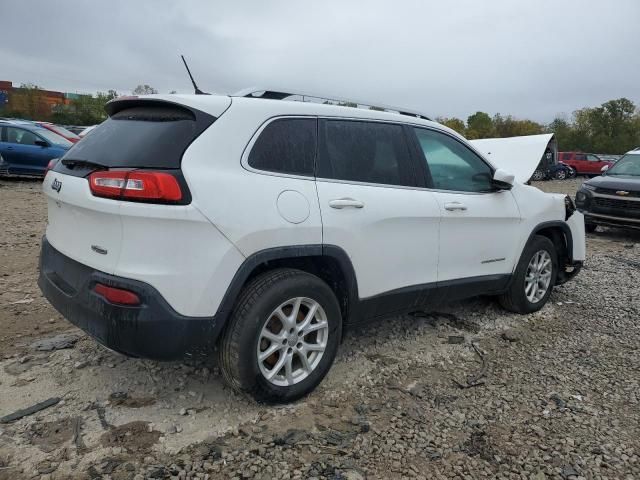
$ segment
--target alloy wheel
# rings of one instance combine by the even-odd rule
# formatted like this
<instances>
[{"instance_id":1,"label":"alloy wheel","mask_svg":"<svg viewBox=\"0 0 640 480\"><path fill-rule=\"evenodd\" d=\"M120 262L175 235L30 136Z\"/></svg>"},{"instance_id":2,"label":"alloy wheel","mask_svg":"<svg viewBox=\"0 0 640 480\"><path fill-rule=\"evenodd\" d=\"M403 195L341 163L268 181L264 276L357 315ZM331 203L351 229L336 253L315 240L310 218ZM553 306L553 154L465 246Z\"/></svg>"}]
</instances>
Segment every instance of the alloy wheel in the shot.
<instances>
[{"instance_id":1,"label":"alloy wheel","mask_svg":"<svg viewBox=\"0 0 640 480\"><path fill-rule=\"evenodd\" d=\"M317 301L307 297L297 297L286 301L276 308L265 321L259 336L257 348L257 359L260 371L266 380L277 386L290 386L300 382L309 377L320 362L326 349L329 331L329 324L323 308Z\"/></svg>"},{"instance_id":2,"label":"alloy wheel","mask_svg":"<svg viewBox=\"0 0 640 480\"><path fill-rule=\"evenodd\" d=\"M544 179L544 173L540 170L536 170L533 174L533 180L538 181Z\"/></svg>"},{"instance_id":3,"label":"alloy wheel","mask_svg":"<svg viewBox=\"0 0 640 480\"><path fill-rule=\"evenodd\" d=\"M551 256L549 252L545 250L540 250L534 254L529 263L525 277L525 294L530 303L536 303L540 302L549 289L551 281L553 269L553 264Z\"/></svg>"}]
</instances>

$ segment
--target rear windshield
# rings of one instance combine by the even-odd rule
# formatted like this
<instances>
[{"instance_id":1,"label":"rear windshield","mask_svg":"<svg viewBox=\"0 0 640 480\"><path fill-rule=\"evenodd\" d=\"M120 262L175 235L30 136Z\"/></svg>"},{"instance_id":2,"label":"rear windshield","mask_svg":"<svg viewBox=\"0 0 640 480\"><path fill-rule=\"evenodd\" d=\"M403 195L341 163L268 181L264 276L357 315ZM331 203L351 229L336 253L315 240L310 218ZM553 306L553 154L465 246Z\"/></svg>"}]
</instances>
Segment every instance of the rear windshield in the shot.
<instances>
[{"instance_id":1,"label":"rear windshield","mask_svg":"<svg viewBox=\"0 0 640 480\"><path fill-rule=\"evenodd\" d=\"M138 105L118 111L72 147L62 159L85 161L111 168L122 167L169 169L176 169L180 167L183 153L196 137L212 123L216 118L201 112L196 112L177 105L147 102L150 105Z\"/></svg>"}]
</instances>

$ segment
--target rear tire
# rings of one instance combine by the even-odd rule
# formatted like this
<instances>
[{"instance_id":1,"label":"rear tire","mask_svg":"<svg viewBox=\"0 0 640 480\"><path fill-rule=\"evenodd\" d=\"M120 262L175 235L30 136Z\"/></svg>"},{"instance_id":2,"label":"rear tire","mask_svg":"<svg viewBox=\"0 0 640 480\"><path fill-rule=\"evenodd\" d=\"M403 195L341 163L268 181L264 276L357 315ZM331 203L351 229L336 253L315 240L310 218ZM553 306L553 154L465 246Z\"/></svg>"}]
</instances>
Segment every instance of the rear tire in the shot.
<instances>
[{"instance_id":1,"label":"rear tire","mask_svg":"<svg viewBox=\"0 0 640 480\"><path fill-rule=\"evenodd\" d=\"M524 249L511 281L508 291L499 297L499 301L503 308L515 313L526 314L540 310L546 303L551 293L556 280L558 269L557 253L554 244L545 236L535 235ZM542 268L537 268L538 264Z\"/></svg>"},{"instance_id":2,"label":"rear tire","mask_svg":"<svg viewBox=\"0 0 640 480\"><path fill-rule=\"evenodd\" d=\"M341 340L342 324L341 311L337 300L331 288L319 278L303 271L291 269L277 269L260 275L250 281L240 294L218 350L220 367L226 383L237 391L251 394L256 400L269 403L291 402L311 392L322 380L331 367Z\"/></svg>"}]
</instances>

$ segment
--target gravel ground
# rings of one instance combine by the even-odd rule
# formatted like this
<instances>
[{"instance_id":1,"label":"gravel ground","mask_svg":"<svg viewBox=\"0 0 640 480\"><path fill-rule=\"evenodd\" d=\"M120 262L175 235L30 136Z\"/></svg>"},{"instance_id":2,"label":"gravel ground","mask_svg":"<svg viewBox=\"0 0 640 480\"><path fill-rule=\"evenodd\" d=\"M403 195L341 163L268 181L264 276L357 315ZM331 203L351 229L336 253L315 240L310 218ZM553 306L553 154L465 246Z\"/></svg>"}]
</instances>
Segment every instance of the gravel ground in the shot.
<instances>
[{"instance_id":1,"label":"gravel ground","mask_svg":"<svg viewBox=\"0 0 640 480\"><path fill-rule=\"evenodd\" d=\"M329 377L307 398L288 406L261 406L225 388L214 364L158 363L127 358L102 348L61 319L39 295L36 284L37 246L45 224L45 206L37 182L1 182L0 189L2 212L0 290L0 417L55 396L61 400L53 406L14 422L0 424L0 479L189 478L391 479L402 478L625 479L640 478L640 328L637 323L640 311L640 234L604 229L588 236L588 258L584 270L571 282L555 289L548 306L528 317L505 313L488 297L452 304L438 311L384 320L365 330L348 332ZM540 188L573 194L581 181L540 183ZM33 214L25 221L25 207Z\"/></svg>"}]
</instances>

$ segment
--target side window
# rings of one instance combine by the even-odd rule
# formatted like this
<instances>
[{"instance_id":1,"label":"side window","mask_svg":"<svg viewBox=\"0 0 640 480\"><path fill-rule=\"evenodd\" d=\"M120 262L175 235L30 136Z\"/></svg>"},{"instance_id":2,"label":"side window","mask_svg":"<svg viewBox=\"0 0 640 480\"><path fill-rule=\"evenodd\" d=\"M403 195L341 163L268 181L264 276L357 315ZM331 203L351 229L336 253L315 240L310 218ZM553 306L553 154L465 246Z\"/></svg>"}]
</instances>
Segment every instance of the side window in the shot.
<instances>
[{"instance_id":1,"label":"side window","mask_svg":"<svg viewBox=\"0 0 640 480\"><path fill-rule=\"evenodd\" d=\"M588 161L599 162L601 161L601 159L595 155L591 154L589 154L588 153L587 158Z\"/></svg>"},{"instance_id":2,"label":"side window","mask_svg":"<svg viewBox=\"0 0 640 480\"><path fill-rule=\"evenodd\" d=\"M289 174L313 176L315 159L317 122L316 118L284 118L275 120L266 126L253 146L248 158L249 165L256 169Z\"/></svg>"},{"instance_id":3,"label":"side window","mask_svg":"<svg viewBox=\"0 0 640 480\"><path fill-rule=\"evenodd\" d=\"M575 160L578 161L586 161L587 159L586 155L584 154L575 154Z\"/></svg>"},{"instance_id":4,"label":"side window","mask_svg":"<svg viewBox=\"0 0 640 480\"><path fill-rule=\"evenodd\" d=\"M11 127L6 127L7 142L25 145L34 145L38 138L34 133L19 128Z\"/></svg>"},{"instance_id":5,"label":"side window","mask_svg":"<svg viewBox=\"0 0 640 480\"><path fill-rule=\"evenodd\" d=\"M406 186L416 186L416 180L412 167L410 152L402 126L394 124L351 120L321 120L319 158L317 176L323 178L370 183Z\"/></svg>"},{"instance_id":6,"label":"side window","mask_svg":"<svg viewBox=\"0 0 640 480\"><path fill-rule=\"evenodd\" d=\"M458 141L447 135L435 131L418 128L414 128L417 138L425 157L432 179L434 188L444 190L475 192L486 192L492 190L492 172L490 167L475 153Z\"/></svg>"},{"instance_id":7,"label":"side window","mask_svg":"<svg viewBox=\"0 0 640 480\"><path fill-rule=\"evenodd\" d=\"M562 159L563 161L567 161L571 160L571 153L563 153L562 155Z\"/></svg>"}]
</instances>

